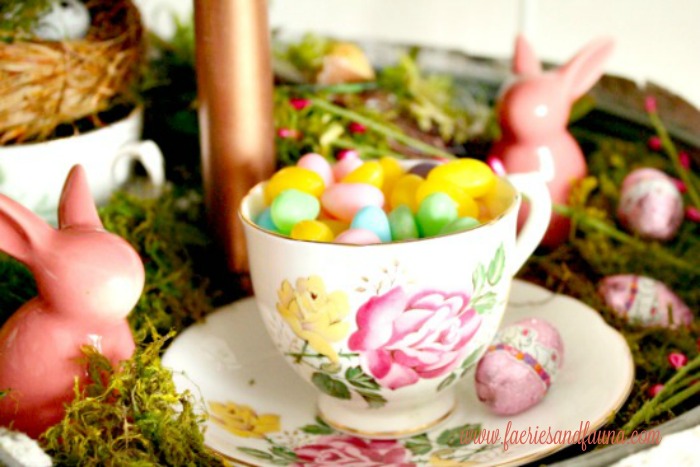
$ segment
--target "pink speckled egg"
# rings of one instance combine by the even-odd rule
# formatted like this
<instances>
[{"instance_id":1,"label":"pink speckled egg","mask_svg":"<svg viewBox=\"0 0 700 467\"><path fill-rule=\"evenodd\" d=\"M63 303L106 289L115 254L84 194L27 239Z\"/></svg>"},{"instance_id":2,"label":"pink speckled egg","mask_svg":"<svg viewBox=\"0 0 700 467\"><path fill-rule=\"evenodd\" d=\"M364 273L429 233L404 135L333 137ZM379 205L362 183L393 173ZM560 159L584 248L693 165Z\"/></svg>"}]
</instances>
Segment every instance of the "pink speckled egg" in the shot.
<instances>
[{"instance_id":1,"label":"pink speckled egg","mask_svg":"<svg viewBox=\"0 0 700 467\"><path fill-rule=\"evenodd\" d=\"M645 238L661 240L668 240L674 237L683 219L683 202L680 192L671 178L661 171L651 168L643 168L631 171L623 181L617 213L620 222L629 230Z\"/></svg>"},{"instance_id":2,"label":"pink speckled egg","mask_svg":"<svg viewBox=\"0 0 700 467\"><path fill-rule=\"evenodd\" d=\"M321 202L323 209L335 218L349 223L360 209L366 206L371 206L383 207L384 203L384 196L381 190L372 185L361 183L337 183L327 188L321 196Z\"/></svg>"},{"instance_id":3,"label":"pink speckled egg","mask_svg":"<svg viewBox=\"0 0 700 467\"><path fill-rule=\"evenodd\" d=\"M524 411L540 402L546 394L563 363L564 353L564 346L558 331L553 325L541 319L531 318L517 322L499 331L487 351L478 363L475 374L475 380L477 396L483 402L495 413L501 415L513 415Z\"/></svg>"},{"instance_id":4,"label":"pink speckled egg","mask_svg":"<svg viewBox=\"0 0 700 467\"><path fill-rule=\"evenodd\" d=\"M607 277L599 282L598 290L606 304L612 308L616 313L633 323L646 327L657 326L676 328L680 326L689 326L692 322L693 314L687 305L663 283L649 277L634 275L616 275Z\"/></svg>"}]
</instances>

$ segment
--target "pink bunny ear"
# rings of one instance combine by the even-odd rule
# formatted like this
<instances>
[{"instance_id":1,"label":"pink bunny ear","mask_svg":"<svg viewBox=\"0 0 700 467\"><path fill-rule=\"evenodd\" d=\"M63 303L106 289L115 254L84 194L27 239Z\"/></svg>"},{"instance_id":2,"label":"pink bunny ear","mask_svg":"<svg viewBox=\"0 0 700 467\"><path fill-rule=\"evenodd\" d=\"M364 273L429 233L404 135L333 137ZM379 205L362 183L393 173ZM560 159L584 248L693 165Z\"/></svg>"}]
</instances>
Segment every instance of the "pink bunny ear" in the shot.
<instances>
[{"instance_id":1,"label":"pink bunny ear","mask_svg":"<svg viewBox=\"0 0 700 467\"><path fill-rule=\"evenodd\" d=\"M523 35L518 35L516 38L515 50L512 67L515 74L522 75L539 75L542 70L541 64L534 52L531 45Z\"/></svg>"},{"instance_id":2,"label":"pink bunny ear","mask_svg":"<svg viewBox=\"0 0 700 467\"><path fill-rule=\"evenodd\" d=\"M51 227L43 220L28 209L4 195L0 194L0 250L30 266L33 262L32 255L35 245L41 244L46 235L52 231Z\"/></svg>"},{"instance_id":3,"label":"pink bunny ear","mask_svg":"<svg viewBox=\"0 0 700 467\"><path fill-rule=\"evenodd\" d=\"M81 165L77 165L72 168L67 177L60 199L58 212L59 228L62 229L69 227L98 228L103 228L89 187L84 169Z\"/></svg>"},{"instance_id":4,"label":"pink bunny ear","mask_svg":"<svg viewBox=\"0 0 700 467\"><path fill-rule=\"evenodd\" d=\"M610 38L598 38L589 44L558 70L564 80L572 99L577 99L587 92L593 86L603 73L605 62L612 51L614 47L614 41Z\"/></svg>"}]
</instances>

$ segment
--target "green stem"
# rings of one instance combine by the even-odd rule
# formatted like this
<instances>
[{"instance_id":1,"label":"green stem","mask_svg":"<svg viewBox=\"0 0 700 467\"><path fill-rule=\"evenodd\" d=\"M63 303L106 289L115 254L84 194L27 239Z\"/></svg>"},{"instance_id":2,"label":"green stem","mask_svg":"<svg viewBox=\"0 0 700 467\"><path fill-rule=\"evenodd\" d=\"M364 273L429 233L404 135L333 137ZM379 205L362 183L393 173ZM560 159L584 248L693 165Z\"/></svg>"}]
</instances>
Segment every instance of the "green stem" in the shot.
<instances>
[{"instance_id":1,"label":"green stem","mask_svg":"<svg viewBox=\"0 0 700 467\"><path fill-rule=\"evenodd\" d=\"M404 144L429 155L451 159L456 159L455 155L411 137L356 112L330 103L321 99L316 98L312 98L311 101L313 105L317 107L342 118L357 122L372 130L398 142Z\"/></svg>"},{"instance_id":2,"label":"green stem","mask_svg":"<svg viewBox=\"0 0 700 467\"><path fill-rule=\"evenodd\" d=\"M379 85L375 82L366 82L362 83L343 83L327 85L315 84L278 85L277 88L293 91L317 93L319 92L323 92L335 94L355 94L370 90L378 89Z\"/></svg>"},{"instance_id":3,"label":"green stem","mask_svg":"<svg viewBox=\"0 0 700 467\"><path fill-rule=\"evenodd\" d=\"M618 241L629 245L635 248L652 254L668 263L692 272L700 275L700 268L681 259L661 247L650 248L650 244L622 232L605 222L587 215L583 211L559 204L554 204L553 209L556 213L576 220L577 224L582 227L596 230Z\"/></svg>"},{"instance_id":4,"label":"green stem","mask_svg":"<svg viewBox=\"0 0 700 467\"><path fill-rule=\"evenodd\" d=\"M321 354L316 354L306 353L303 351L299 353L292 352L285 354L296 358L296 363L298 363L304 358L329 358L325 355ZM358 353L342 353L342 352L337 355L343 358L352 358L360 356Z\"/></svg>"},{"instance_id":5,"label":"green stem","mask_svg":"<svg viewBox=\"0 0 700 467\"><path fill-rule=\"evenodd\" d=\"M376 157L381 157L386 156L395 158L400 159L404 159L407 157L402 154L390 151L368 146L363 145L359 145L350 141L343 139L337 139L330 144L342 148L351 149L355 149L361 153L361 154L372 155Z\"/></svg>"}]
</instances>

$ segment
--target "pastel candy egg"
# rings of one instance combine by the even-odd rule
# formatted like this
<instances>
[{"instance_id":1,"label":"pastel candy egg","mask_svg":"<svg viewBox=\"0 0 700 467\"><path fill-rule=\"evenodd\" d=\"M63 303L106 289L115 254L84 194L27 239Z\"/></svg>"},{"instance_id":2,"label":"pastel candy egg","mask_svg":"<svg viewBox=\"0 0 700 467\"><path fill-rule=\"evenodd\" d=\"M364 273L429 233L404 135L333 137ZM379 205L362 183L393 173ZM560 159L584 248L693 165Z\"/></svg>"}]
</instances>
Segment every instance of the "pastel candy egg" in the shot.
<instances>
[{"instance_id":1,"label":"pastel candy egg","mask_svg":"<svg viewBox=\"0 0 700 467\"><path fill-rule=\"evenodd\" d=\"M318 199L312 195L295 189L289 189L282 192L275 197L271 205L271 217L274 224L280 232L286 235L290 233L292 229L299 221L315 219L318 215L320 210L320 205Z\"/></svg>"},{"instance_id":2,"label":"pastel candy egg","mask_svg":"<svg viewBox=\"0 0 700 467\"><path fill-rule=\"evenodd\" d=\"M401 205L406 205L410 208L412 212L416 212L418 208L415 195L418 188L424 179L417 175L413 174L405 174L398 179L391 193L390 204L391 210Z\"/></svg>"},{"instance_id":3,"label":"pastel candy egg","mask_svg":"<svg viewBox=\"0 0 700 467\"><path fill-rule=\"evenodd\" d=\"M479 207L475 200L462 188L450 182L431 180L424 180L418 187L416 191L416 201L419 206L428 195L433 193L442 192L448 195L457 203L458 209L458 215L462 217L477 217L479 211Z\"/></svg>"},{"instance_id":4,"label":"pastel candy egg","mask_svg":"<svg viewBox=\"0 0 700 467\"><path fill-rule=\"evenodd\" d=\"M413 214L410 208L406 205L399 205L389 213L388 218L391 231L391 236L394 241L399 241L419 238L418 228Z\"/></svg>"},{"instance_id":5,"label":"pastel candy egg","mask_svg":"<svg viewBox=\"0 0 700 467\"><path fill-rule=\"evenodd\" d=\"M348 223L332 219L319 219L319 221L327 226L332 232L334 237L338 235L349 228L349 224Z\"/></svg>"},{"instance_id":6,"label":"pastel candy egg","mask_svg":"<svg viewBox=\"0 0 700 467\"><path fill-rule=\"evenodd\" d=\"M359 183L336 183L324 191L321 197L321 202L325 210L337 219L347 222L351 222L357 212L363 207L372 205L382 208L384 204L384 194L376 187L371 185Z\"/></svg>"},{"instance_id":7,"label":"pastel candy egg","mask_svg":"<svg viewBox=\"0 0 700 467\"><path fill-rule=\"evenodd\" d=\"M346 176L364 164L361 159L353 157L346 157L341 160L337 162L333 165L332 170L334 177L335 181L340 181Z\"/></svg>"},{"instance_id":8,"label":"pastel candy egg","mask_svg":"<svg viewBox=\"0 0 700 467\"><path fill-rule=\"evenodd\" d=\"M255 222L258 226L266 230L274 232L278 232L278 230L272 219L271 210L270 206L264 210L256 217Z\"/></svg>"},{"instance_id":9,"label":"pastel candy egg","mask_svg":"<svg viewBox=\"0 0 700 467\"><path fill-rule=\"evenodd\" d=\"M496 176L488 165L478 160L465 158L451 161L433 168L428 175L428 180L449 182L459 186L465 190L472 198L477 198L485 195L492 190L496 181Z\"/></svg>"},{"instance_id":10,"label":"pastel candy egg","mask_svg":"<svg viewBox=\"0 0 700 467\"><path fill-rule=\"evenodd\" d=\"M642 168L630 172L622 183L620 198L617 213L619 220L629 230L645 238L661 240L668 240L674 237L683 220L683 201L680 193L670 177L658 170L650 168Z\"/></svg>"},{"instance_id":11,"label":"pastel candy egg","mask_svg":"<svg viewBox=\"0 0 700 467\"><path fill-rule=\"evenodd\" d=\"M654 279L644 276L624 274L609 276L601 280L598 286L598 291L605 303L613 309L616 313L630 322L645 327L659 326L673 328L681 326L689 326L693 320L693 314L687 305L663 283Z\"/></svg>"},{"instance_id":12,"label":"pastel candy egg","mask_svg":"<svg viewBox=\"0 0 700 467\"><path fill-rule=\"evenodd\" d=\"M385 196L385 199L390 199L391 193L396 183L405 172L399 161L392 157L385 156L380 159L379 162L383 168L384 178L383 186L381 188Z\"/></svg>"},{"instance_id":13,"label":"pastel candy egg","mask_svg":"<svg viewBox=\"0 0 700 467\"><path fill-rule=\"evenodd\" d=\"M470 217L460 217L446 225L440 230L439 234L442 235L460 232L470 230L480 225L480 223L477 219Z\"/></svg>"},{"instance_id":14,"label":"pastel candy egg","mask_svg":"<svg viewBox=\"0 0 700 467\"><path fill-rule=\"evenodd\" d=\"M544 320L533 318L517 322L499 331L478 364L475 373L475 385L478 398L498 415L513 415L524 411L540 402L545 396L563 364L564 354L563 342L556 328Z\"/></svg>"},{"instance_id":15,"label":"pastel candy egg","mask_svg":"<svg viewBox=\"0 0 700 467\"><path fill-rule=\"evenodd\" d=\"M458 218L457 205L446 193L433 193L426 197L421 204L416 215L417 224L422 237L431 237L437 235L445 226Z\"/></svg>"},{"instance_id":16,"label":"pastel candy egg","mask_svg":"<svg viewBox=\"0 0 700 467\"><path fill-rule=\"evenodd\" d=\"M321 176L315 172L302 167L291 166L283 168L274 174L265 187L265 199L268 206L283 190L293 189L310 194L315 197L319 197L324 190L325 184Z\"/></svg>"},{"instance_id":17,"label":"pastel candy egg","mask_svg":"<svg viewBox=\"0 0 700 467\"><path fill-rule=\"evenodd\" d=\"M364 163L342 178L342 183L364 183L375 186L380 189L383 187L384 177L384 170L381 164L377 161L370 161Z\"/></svg>"},{"instance_id":18,"label":"pastel candy egg","mask_svg":"<svg viewBox=\"0 0 700 467\"><path fill-rule=\"evenodd\" d=\"M409 171L409 173L418 175L422 177L422 178L426 178L431 170L435 167L442 164L440 162L434 161L429 161L425 162L422 162L413 166Z\"/></svg>"},{"instance_id":19,"label":"pastel candy egg","mask_svg":"<svg viewBox=\"0 0 700 467\"><path fill-rule=\"evenodd\" d=\"M350 226L351 229L362 229L374 232L382 242L390 242L392 239L389 221L385 212L380 207L371 205L361 208L355 215Z\"/></svg>"},{"instance_id":20,"label":"pastel candy egg","mask_svg":"<svg viewBox=\"0 0 700 467\"><path fill-rule=\"evenodd\" d=\"M361 245L382 243L380 239L374 232L363 229L349 229L336 237L334 241L336 243L354 244Z\"/></svg>"},{"instance_id":21,"label":"pastel candy egg","mask_svg":"<svg viewBox=\"0 0 700 467\"><path fill-rule=\"evenodd\" d=\"M297 166L310 170L318 174L323 179L325 187L327 187L334 183L334 179L332 169L330 163L321 155L314 153L308 153L300 158L297 162Z\"/></svg>"},{"instance_id":22,"label":"pastel candy egg","mask_svg":"<svg viewBox=\"0 0 700 467\"><path fill-rule=\"evenodd\" d=\"M320 221L314 220L303 220L294 225L290 233L291 239L301 240L323 242L332 242L335 236L333 232L328 225Z\"/></svg>"}]
</instances>

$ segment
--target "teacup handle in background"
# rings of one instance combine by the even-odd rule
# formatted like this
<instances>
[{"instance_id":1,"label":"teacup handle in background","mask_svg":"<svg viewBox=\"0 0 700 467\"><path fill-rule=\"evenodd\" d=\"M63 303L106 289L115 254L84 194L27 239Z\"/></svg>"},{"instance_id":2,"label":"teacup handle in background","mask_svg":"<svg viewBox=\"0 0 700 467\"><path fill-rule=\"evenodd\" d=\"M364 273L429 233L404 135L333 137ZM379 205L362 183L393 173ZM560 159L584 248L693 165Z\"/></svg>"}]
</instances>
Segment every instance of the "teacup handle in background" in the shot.
<instances>
[{"instance_id":1,"label":"teacup handle in background","mask_svg":"<svg viewBox=\"0 0 700 467\"><path fill-rule=\"evenodd\" d=\"M140 162L143 166L155 190L156 195L160 194L162 188L165 183L165 177L164 158L160 149L156 143L150 140L144 140L127 144L121 148L116 158L112 167L112 177L114 182L116 178L117 167L124 162L124 158Z\"/></svg>"},{"instance_id":2,"label":"teacup handle in background","mask_svg":"<svg viewBox=\"0 0 700 467\"><path fill-rule=\"evenodd\" d=\"M528 198L530 205L529 215L518 235L512 265L511 275L515 275L539 245L549 225L552 211L552 200L544 178L539 172L526 173L509 175L507 178L518 191Z\"/></svg>"}]
</instances>

